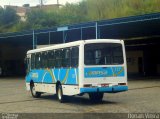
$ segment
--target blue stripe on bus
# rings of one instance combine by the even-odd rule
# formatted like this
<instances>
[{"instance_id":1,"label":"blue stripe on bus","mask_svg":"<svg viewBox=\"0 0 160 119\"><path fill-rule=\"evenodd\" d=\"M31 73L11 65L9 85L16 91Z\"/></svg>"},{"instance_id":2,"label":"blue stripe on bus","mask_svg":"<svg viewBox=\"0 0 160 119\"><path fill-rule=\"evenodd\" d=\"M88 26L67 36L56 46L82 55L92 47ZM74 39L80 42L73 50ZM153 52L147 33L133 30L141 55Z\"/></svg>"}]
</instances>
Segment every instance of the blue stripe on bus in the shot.
<instances>
[{"instance_id":1,"label":"blue stripe on bus","mask_svg":"<svg viewBox=\"0 0 160 119\"><path fill-rule=\"evenodd\" d=\"M109 87L94 87L84 88L80 88L80 93L88 93L97 92L110 93L114 93L118 92L127 91L128 90L128 86L111 86Z\"/></svg>"},{"instance_id":2,"label":"blue stripe on bus","mask_svg":"<svg viewBox=\"0 0 160 119\"><path fill-rule=\"evenodd\" d=\"M84 71L84 77L87 78L93 78L108 77L124 77L125 76L124 67L120 66L118 67L99 67L85 68Z\"/></svg>"},{"instance_id":3,"label":"blue stripe on bus","mask_svg":"<svg viewBox=\"0 0 160 119\"><path fill-rule=\"evenodd\" d=\"M32 79L34 82L41 83L57 83L55 82L59 81L63 84L77 85L79 83L78 80L79 80L78 77L78 72L79 74L78 68L65 68L67 69L63 68L59 69L58 68L56 69L47 69L31 70L30 72L26 77L26 82L30 82Z\"/></svg>"}]
</instances>

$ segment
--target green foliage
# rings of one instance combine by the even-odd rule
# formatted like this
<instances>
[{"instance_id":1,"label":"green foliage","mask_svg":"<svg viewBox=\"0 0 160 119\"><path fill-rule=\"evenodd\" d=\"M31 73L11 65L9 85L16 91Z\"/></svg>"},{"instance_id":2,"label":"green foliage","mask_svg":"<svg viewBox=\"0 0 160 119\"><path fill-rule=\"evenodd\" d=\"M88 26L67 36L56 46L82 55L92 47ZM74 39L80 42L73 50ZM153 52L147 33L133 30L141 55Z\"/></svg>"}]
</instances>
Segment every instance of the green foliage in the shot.
<instances>
[{"instance_id":1,"label":"green foliage","mask_svg":"<svg viewBox=\"0 0 160 119\"><path fill-rule=\"evenodd\" d=\"M19 18L17 14L16 15L16 11L8 7L6 9L2 9L1 7L0 12L0 31L2 32L6 32L13 26L17 23L19 22Z\"/></svg>"},{"instance_id":2,"label":"green foliage","mask_svg":"<svg viewBox=\"0 0 160 119\"><path fill-rule=\"evenodd\" d=\"M82 0L81 2L72 4L67 3L67 4L62 7L58 8L43 9L39 8L32 10L28 12L26 18L28 19L24 22L20 21L15 11L10 8L4 9L0 8L0 32L12 32L26 30L33 29L48 28L61 25L71 24L83 22L93 21L97 20L110 19L129 16L146 14L151 13L160 12L160 0Z\"/></svg>"},{"instance_id":3,"label":"green foliage","mask_svg":"<svg viewBox=\"0 0 160 119\"><path fill-rule=\"evenodd\" d=\"M88 8L88 17L92 20L113 19L112 18L126 17L129 16L145 14L157 12L160 12L160 6L159 8L160 2L160 0L97 0L87 0Z\"/></svg>"},{"instance_id":4,"label":"green foliage","mask_svg":"<svg viewBox=\"0 0 160 119\"><path fill-rule=\"evenodd\" d=\"M60 22L59 23L60 25L77 23L88 21L87 14L87 6L85 1L82 1L82 2L75 4L71 4L67 3L63 8L60 9L58 13L61 18Z\"/></svg>"}]
</instances>

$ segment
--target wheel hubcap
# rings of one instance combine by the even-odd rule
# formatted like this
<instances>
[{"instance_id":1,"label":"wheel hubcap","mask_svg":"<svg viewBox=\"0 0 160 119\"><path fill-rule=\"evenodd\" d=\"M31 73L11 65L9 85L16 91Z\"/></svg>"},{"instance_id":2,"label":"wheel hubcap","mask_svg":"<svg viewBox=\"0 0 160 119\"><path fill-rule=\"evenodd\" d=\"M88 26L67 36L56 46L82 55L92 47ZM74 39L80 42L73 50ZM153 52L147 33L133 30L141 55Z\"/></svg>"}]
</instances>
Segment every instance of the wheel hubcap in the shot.
<instances>
[{"instance_id":1,"label":"wheel hubcap","mask_svg":"<svg viewBox=\"0 0 160 119\"><path fill-rule=\"evenodd\" d=\"M59 88L58 93L58 97L60 101L61 99L61 90Z\"/></svg>"},{"instance_id":2,"label":"wheel hubcap","mask_svg":"<svg viewBox=\"0 0 160 119\"><path fill-rule=\"evenodd\" d=\"M34 85L32 88L33 95L37 94L36 93Z\"/></svg>"}]
</instances>

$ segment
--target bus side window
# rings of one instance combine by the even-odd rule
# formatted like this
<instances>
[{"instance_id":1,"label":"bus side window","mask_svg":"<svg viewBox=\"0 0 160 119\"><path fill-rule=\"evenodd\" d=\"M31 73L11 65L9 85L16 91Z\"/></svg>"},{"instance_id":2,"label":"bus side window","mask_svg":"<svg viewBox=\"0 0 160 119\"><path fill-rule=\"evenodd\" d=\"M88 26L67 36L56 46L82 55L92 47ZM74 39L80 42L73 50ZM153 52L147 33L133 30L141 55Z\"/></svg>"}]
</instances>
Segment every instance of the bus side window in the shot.
<instances>
[{"instance_id":1,"label":"bus side window","mask_svg":"<svg viewBox=\"0 0 160 119\"><path fill-rule=\"evenodd\" d=\"M36 69L40 69L41 67L41 54L39 53L38 52L35 56L35 67Z\"/></svg>"},{"instance_id":2,"label":"bus side window","mask_svg":"<svg viewBox=\"0 0 160 119\"><path fill-rule=\"evenodd\" d=\"M42 60L42 61L41 65L42 64L41 68L47 68L48 62L47 64L47 59L48 53L46 52L42 52L41 56Z\"/></svg>"},{"instance_id":3,"label":"bus side window","mask_svg":"<svg viewBox=\"0 0 160 119\"><path fill-rule=\"evenodd\" d=\"M32 54L31 57L31 69L35 69L35 54Z\"/></svg>"},{"instance_id":4,"label":"bus side window","mask_svg":"<svg viewBox=\"0 0 160 119\"><path fill-rule=\"evenodd\" d=\"M71 50L71 67L78 67L78 63L79 59L78 61L79 57L79 48L77 47L73 47Z\"/></svg>"},{"instance_id":5,"label":"bus side window","mask_svg":"<svg viewBox=\"0 0 160 119\"><path fill-rule=\"evenodd\" d=\"M62 66L62 49L58 49L60 50L56 50L55 53L55 63L56 61L55 66L57 68L61 68Z\"/></svg>"},{"instance_id":6,"label":"bus side window","mask_svg":"<svg viewBox=\"0 0 160 119\"><path fill-rule=\"evenodd\" d=\"M55 57L54 53L55 55L54 51L53 49L53 51L49 51L48 54L48 68L54 68L55 66Z\"/></svg>"},{"instance_id":7,"label":"bus side window","mask_svg":"<svg viewBox=\"0 0 160 119\"><path fill-rule=\"evenodd\" d=\"M26 59L26 73L29 73L31 65L30 67L30 58L26 58L25 61Z\"/></svg>"},{"instance_id":8,"label":"bus side window","mask_svg":"<svg viewBox=\"0 0 160 119\"><path fill-rule=\"evenodd\" d=\"M68 48L64 49L63 48L62 55L62 67L70 67L71 60L70 55L71 57L70 49Z\"/></svg>"}]
</instances>

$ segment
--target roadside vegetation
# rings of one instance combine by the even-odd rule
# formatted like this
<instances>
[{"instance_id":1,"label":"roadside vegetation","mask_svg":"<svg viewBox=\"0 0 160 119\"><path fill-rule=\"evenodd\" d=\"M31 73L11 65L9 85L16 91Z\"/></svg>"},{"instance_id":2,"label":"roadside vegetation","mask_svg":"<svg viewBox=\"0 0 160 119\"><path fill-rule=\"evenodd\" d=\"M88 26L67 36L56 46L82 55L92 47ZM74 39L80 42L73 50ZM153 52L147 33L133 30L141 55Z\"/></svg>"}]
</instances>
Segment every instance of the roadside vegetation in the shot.
<instances>
[{"instance_id":1,"label":"roadside vegetation","mask_svg":"<svg viewBox=\"0 0 160 119\"><path fill-rule=\"evenodd\" d=\"M41 9L29 10L26 15L26 21L21 21L19 16L16 13L16 11L10 8L0 8L0 33L7 32L13 32L26 30L37 29L46 28L50 28L56 26L70 24L85 22L92 21L108 19L138 15L153 13L160 12L160 0L84 0L80 2L73 4L66 3L63 7L50 9L46 10Z\"/></svg>"}]
</instances>

